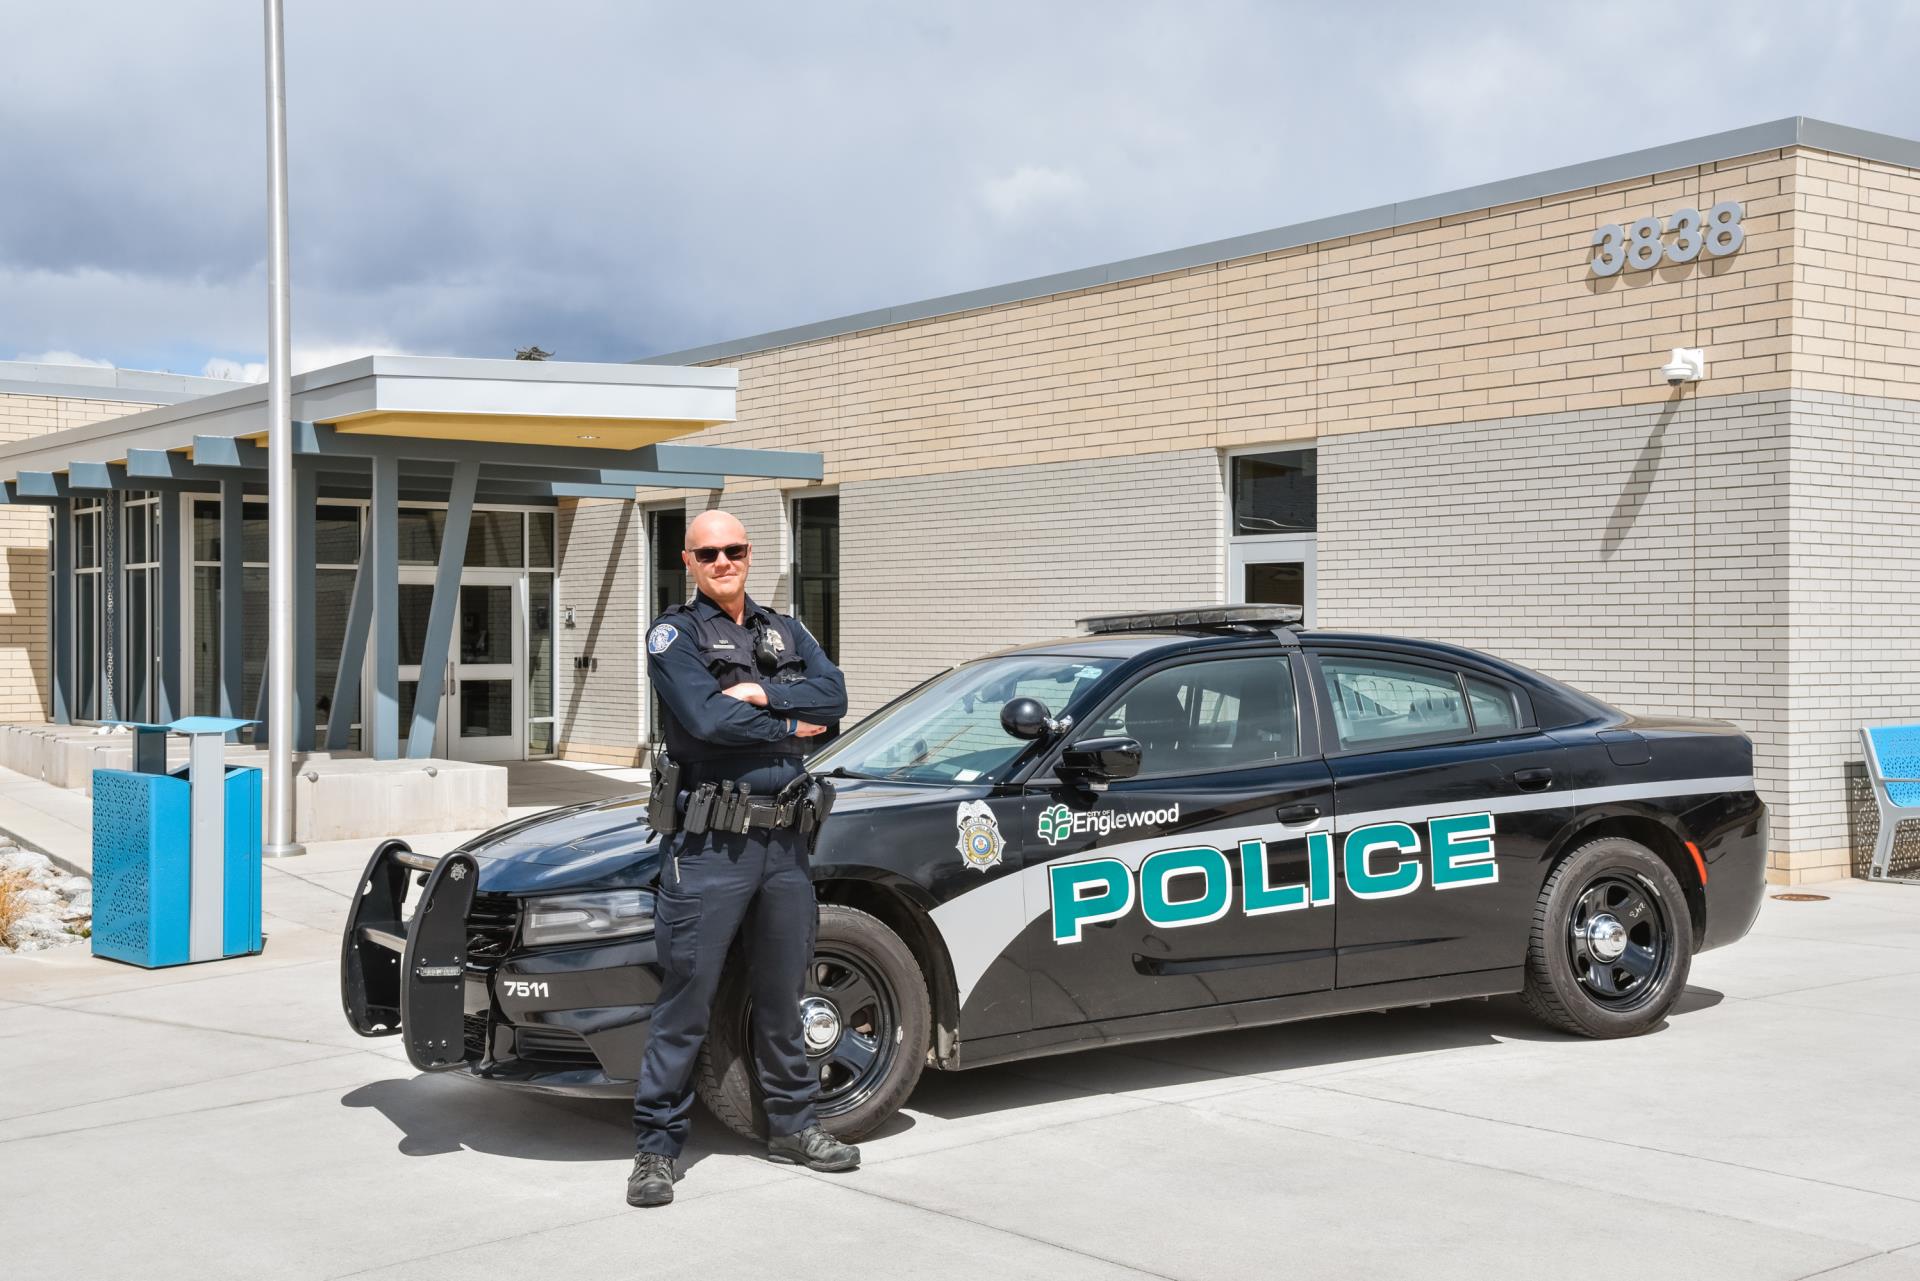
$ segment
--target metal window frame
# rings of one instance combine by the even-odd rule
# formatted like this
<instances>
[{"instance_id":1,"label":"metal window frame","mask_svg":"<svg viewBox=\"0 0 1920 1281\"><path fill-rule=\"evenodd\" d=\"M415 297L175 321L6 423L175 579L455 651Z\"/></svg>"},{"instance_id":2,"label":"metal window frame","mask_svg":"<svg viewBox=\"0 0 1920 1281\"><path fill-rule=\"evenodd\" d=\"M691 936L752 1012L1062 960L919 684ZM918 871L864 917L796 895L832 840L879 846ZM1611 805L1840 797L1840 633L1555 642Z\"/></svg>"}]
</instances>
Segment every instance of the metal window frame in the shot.
<instances>
[{"instance_id":1,"label":"metal window frame","mask_svg":"<svg viewBox=\"0 0 1920 1281\"><path fill-rule=\"evenodd\" d=\"M806 501L829 498L838 500L842 497L839 484L783 491L785 520L783 538L788 548L788 601L791 614L811 631L818 632L802 614L800 589L801 575L800 561L801 545L798 505ZM836 547L836 568L833 575L836 587L840 584L839 555ZM834 633L837 649L839 637L839 620L836 616L834 620ZM836 519L836 529L843 528L842 522Z\"/></svg>"},{"instance_id":2,"label":"metal window frame","mask_svg":"<svg viewBox=\"0 0 1920 1281\"><path fill-rule=\"evenodd\" d=\"M179 549L182 597L179 624L181 662L181 714L190 714L197 694L192 659L194 636L194 570L201 568L220 568L220 560L200 560L194 555L193 501L220 502L221 496L217 489L184 489L170 493L179 506L182 534ZM367 558L370 533L366 512L372 506L370 497L321 497L321 505L359 508L362 512L360 527L361 562ZM559 558L559 531L556 507L537 503L475 503L475 510L555 513L555 533L556 563ZM557 754L558 661L551 672L553 716L525 718L527 724L547 722L554 724L554 751L539 755L529 754L524 759L553 759ZM523 521L521 574L546 573L555 580L553 609L557 612L558 567L538 567L530 565L530 536ZM371 644L362 655L360 709L364 712L371 686L374 658ZM410 500L399 503L398 508L447 509L447 501ZM359 571L360 563L318 562L314 570ZM531 654L531 609L523 610L527 629L524 640ZM266 568L266 563L246 560L242 551L241 570ZM265 496L247 495L242 502L266 504ZM558 649L557 618L552 620L556 659ZM363 717L357 717L348 728L364 730ZM159 501L165 502L170 491L154 491ZM523 675L530 693L531 671ZM160 565L157 549L154 564Z\"/></svg>"},{"instance_id":3,"label":"metal window frame","mask_svg":"<svg viewBox=\"0 0 1920 1281\"><path fill-rule=\"evenodd\" d=\"M1317 626L1318 524L1312 533L1269 535L1238 535L1234 533L1233 461L1242 457L1288 451L1312 451L1316 456L1316 476L1321 437L1232 447L1220 450L1218 478L1221 503L1220 535L1222 560L1219 597L1222 603L1230 603L1235 592L1234 575L1235 554L1266 553L1261 559L1274 561L1299 560L1305 565L1302 626L1309 628Z\"/></svg>"}]
</instances>

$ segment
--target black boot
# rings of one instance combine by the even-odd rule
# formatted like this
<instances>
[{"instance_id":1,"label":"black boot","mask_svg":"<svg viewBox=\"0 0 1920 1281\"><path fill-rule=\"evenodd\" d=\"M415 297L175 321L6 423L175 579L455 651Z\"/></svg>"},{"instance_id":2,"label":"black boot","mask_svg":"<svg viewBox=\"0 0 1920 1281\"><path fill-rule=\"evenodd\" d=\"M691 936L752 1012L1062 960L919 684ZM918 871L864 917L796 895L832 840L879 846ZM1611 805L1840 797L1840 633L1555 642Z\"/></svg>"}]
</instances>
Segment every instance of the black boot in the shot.
<instances>
[{"instance_id":1,"label":"black boot","mask_svg":"<svg viewBox=\"0 0 1920 1281\"><path fill-rule=\"evenodd\" d=\"M836 1172L852 1170L860 1164L860 1153L857 1146L841 1142L824 1131L817 1123L793 1134L769 1138L768 1156L773 1162L802 1165L815 1171Z\"/></svg>"},{"instance_id":2,"label":"black boot","mask_svg":"<svg viewBox=\"0 0 1920 1281\"><path fill-rule=\"evenodd\" d=\"M673 1199L675 1174L673 1158L662 1154L643 1152L637 1154L627 1184L627 1203L639 1207L655 1207L670 1203Z\"/></svg>"}]
</instances>

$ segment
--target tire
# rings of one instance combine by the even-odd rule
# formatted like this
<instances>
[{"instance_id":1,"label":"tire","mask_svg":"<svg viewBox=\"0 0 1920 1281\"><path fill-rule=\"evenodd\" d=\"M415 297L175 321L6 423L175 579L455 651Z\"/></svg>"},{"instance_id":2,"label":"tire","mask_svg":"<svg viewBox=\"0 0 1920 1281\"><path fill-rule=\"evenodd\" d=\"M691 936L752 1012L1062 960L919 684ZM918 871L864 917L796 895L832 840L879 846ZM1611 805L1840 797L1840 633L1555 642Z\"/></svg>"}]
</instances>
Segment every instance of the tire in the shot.
<instances>
[{"instance_id":1,"label":"tire","mask_svg":"<svg viewBox=\"0 0 1920 1281\"><path fill-rule=\"evenodd\" d=\"M1692 923L1683 889L1668 865L1643 844L1624 838L1605 837L1580 846L1554 868L1542 888L1532 923L1522 1000L1531 1013L1551 1027L1585 1037L1613 1038L1643 1034L1661 1023L1685 988L1692 956Z\"/></svg>"},{"instance_id":2,"label":"tire","mask_svg":"<svg viewBox=\"0 0 1920 1281\"><path fill-rule=\"evenodd\" d=\"M892 1117L912 1094L926 1062L931 1028L930 1002L918 963L900 937L872 915L846 906L821 905L813 961L807 981L808 1001L825 1001L839 1018L840 1033L826 1050L808 1056L823 1079L817 1113L821 1126L842 1141L858 1141ZM768 1131L754 1072L749 1031L750 1002L742 966L730 966L716 997L713 1018L699 1061L695 1084L700 1098L719 1120L744 1138L763 1141ZM862 1054L871 1050L871 1060L858 1067Z\"/></svg>"}]
</instances>

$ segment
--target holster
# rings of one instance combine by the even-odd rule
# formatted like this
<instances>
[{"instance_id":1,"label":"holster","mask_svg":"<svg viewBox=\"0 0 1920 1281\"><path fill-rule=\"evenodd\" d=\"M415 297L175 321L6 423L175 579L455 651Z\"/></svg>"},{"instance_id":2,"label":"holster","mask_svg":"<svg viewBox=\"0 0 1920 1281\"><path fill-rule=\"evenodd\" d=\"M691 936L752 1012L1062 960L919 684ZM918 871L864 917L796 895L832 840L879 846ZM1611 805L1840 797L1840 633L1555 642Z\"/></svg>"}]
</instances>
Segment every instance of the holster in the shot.
<instances>
[{"instance_id":1,"label":"holster","mask_svg":"<svg viewBox=\"0 0 1920 1281\"><path fill-rule=\"evenodd\" d=\"M650 788L646 808L647 823L655 833L670 834L680 830L681 824L676 802L680 790L681 764L672 760L663 745L654 747L650 759Z\"/></svg>"},{"instance_id":2,"label":"holster","mask_svg":"<svg viewBox=\"0 0 1920 1281\"><path fill-rule=\"evenodd\" d=\"M832 809L836 798L836 791L832 781L823 777L808 775L795 782L804 784L804 790L798 798L798 810L795 822L796 829L805 840L810 856L817 842L819 831Z\"/></svg>"}]
</instances>

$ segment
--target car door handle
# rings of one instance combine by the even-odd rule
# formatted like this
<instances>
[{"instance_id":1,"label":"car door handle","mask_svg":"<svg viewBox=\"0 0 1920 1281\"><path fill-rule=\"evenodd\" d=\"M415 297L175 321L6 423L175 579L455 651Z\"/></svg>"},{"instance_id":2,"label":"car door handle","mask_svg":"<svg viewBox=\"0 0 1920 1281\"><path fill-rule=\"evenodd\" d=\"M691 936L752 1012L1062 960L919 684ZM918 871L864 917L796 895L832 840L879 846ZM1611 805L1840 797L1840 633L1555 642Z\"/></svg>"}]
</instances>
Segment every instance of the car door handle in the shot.
<instances>
[{"instance_id":1,"label":"car door handle","mask_svg":"<svg viewBox=\"0 0 1920 1281\"><path fill-rule=\"evenodd\" d=\"M1511 773L1510 778L1520 789L1534 791L1546 789L1552 783L1553 773L1552 768L1538 767L1516 770Z\"/></svg>"},{"instance_id":2,"label":"car door handle","mask_svg":"<svg viewBox=\"0 0 1920 1281\"><path fill-rule=\"evenodd\" d=\"M1283 824L1290 826L1298 826L1312 821L1320 817L1321 811L1318 805L1311 803L1303 803L1279 807L1276 811L1276 818Z\"/></svg>"}]
</instances>

